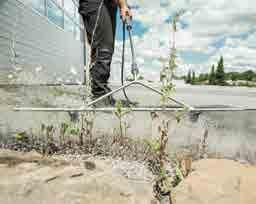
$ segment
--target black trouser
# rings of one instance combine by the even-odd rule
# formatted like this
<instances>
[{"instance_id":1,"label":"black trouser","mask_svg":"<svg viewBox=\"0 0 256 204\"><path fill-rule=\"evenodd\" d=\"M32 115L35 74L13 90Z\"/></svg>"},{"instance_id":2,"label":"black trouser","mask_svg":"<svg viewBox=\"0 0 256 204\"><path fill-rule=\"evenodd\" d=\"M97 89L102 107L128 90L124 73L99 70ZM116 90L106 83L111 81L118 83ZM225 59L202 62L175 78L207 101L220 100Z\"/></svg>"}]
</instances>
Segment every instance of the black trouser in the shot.
<instances>
[{"instance_id":1,"label":"black trouser","mask_svg":"<svg viewBox=\"0 0 256 204\"><path fill-rule=\"evenodd\" d=\"M112 58L114 51L115 34L116 26L116 20L117 6L113 4L111 0L104 0L101 8L101 0L80 0L80 5L79 10L83 18L85 28L87 32L89 42L91 45L92 51L91 60L92 66L90 70L91 82L92 93L94 97L98 97L110 91L110 89L107 85L110 74L110 69ZM100 12L95 32L94 31L96 22L98 14Z\"/></svg>"}]
</instances>

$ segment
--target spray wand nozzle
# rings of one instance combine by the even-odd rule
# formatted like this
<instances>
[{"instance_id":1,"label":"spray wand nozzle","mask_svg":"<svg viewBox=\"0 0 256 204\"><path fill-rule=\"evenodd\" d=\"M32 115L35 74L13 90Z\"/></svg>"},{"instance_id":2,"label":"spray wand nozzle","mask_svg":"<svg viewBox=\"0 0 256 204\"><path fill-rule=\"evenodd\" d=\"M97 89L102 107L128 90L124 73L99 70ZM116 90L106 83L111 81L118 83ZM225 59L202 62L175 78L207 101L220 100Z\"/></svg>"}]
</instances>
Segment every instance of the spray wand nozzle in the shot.
<instances>
[{"instance_id":1,"label":"spray wand nozzle","mask_svg":"<svg viewBox=\"0 0 256 204\"><path fill-rule=\"evenodd\" d=\"M126 25L127 30L130 31L132 30L132 21L130 17L128 16L126 16L124 22Z\"/></svg>"},{"instance_id":2,"label":"spray wand nozzle","mask_svg":"<svg viewBox=\"0 0 256 204\"><path fill-rule=\"evenodd\" d=\"M132 19L127 12L126 15L124 19L123 18L124 27L125 25L127 32L128 30L130 44L132 56L131 73L133 77L134 80L136 80L139 73L139 71L136 61L135 52L133 43L132 34L132 28L133 30L132 23ZM125 29L123 32L125 33Z\"/></svg>"}]
</instances>

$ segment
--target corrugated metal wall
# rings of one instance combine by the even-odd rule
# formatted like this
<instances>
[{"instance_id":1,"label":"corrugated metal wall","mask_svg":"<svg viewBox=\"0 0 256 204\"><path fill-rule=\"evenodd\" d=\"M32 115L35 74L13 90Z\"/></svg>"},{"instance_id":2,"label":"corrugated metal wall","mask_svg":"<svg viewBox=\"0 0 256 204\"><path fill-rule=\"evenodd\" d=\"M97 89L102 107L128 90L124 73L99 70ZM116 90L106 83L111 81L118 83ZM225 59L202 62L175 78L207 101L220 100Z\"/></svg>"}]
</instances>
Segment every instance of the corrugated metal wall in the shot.
<instances>
[{"instance_id":1,"label":"corrugated metal wall","mask_svg":"<svg viewBox=\"0 0 256 204\"><path fill-rule=\"evenodd\" d=\"M51 22L44 16L41 15L30 7L25 4L23 0L0 0L0 83L12 82L17 83L54 83L58 81L71 82L83 81L84 57L84 46L82 42L74 39L74 37L71 33L63 31L63 30Z\"/></svg>"}]
</instances>

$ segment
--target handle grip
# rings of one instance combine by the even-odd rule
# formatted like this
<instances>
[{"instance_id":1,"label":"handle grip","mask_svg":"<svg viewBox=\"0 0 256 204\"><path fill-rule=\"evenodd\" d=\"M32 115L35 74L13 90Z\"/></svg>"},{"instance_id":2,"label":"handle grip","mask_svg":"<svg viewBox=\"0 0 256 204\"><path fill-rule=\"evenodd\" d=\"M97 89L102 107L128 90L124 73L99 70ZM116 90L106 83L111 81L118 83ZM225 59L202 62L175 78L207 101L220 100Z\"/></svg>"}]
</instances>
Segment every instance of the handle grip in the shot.
<instances>
[{"instance_id":1,"label":"handle grip","mask_svg":"<svg viewBox=\"0 0 256 204\"><path fill-rule=\"evenodd\" d=\"M126 25L126 27L128 31L132 30L132 22L131 18L127 15L125 18L124 22Z\"/></svg>"}]
</instances>

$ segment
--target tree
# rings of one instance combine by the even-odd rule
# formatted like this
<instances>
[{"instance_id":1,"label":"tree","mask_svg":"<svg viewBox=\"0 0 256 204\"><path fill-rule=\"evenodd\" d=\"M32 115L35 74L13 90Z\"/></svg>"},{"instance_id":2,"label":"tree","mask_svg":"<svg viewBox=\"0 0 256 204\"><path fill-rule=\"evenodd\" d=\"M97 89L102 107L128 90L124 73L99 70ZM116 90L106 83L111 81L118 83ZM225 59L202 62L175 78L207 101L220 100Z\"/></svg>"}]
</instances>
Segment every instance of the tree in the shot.
<instances>
[{"instance_id":1,"label":"tree","mask_svg":"<svg viewBox=\"0 0 256 204\"><path fill-rule=\"evenodd\" d=\"M214 85L215 83L215 67L213 64L211 70L209 77L209 83L210 85Z\"/></svg>"},{"instance_id":2,"label":"tree","mask_svg":"<svg viewBox=\"0 0 256 204\"><path fill-rule=\"evenodd\" d=\"M233 81L237 81L239 78L239 73L237 72L230 72L229 75L230 75L230 79Z\"/></svg>"},{"instance_id":3,"label":"tree","mask_svg":"<svg viewBox=\"0 0 256 204\"><path fill-rule=\"evenodd\" d=\"M224 61L222 55L220 59L221 60L219 60L215 76L216 80L216 84L219 85L223 85L221 86L225 85L225 78L224 65Z\"/></svg>"},{"instance_id":4,"label":"tree","mask_svg":"<svg viewBox=\"0 0 256 204\"><path fill-rule=\"evenodd\" d=\"M253 80L254 76L254 72L251 70L247 70L249 71L246 71L242 73L241 72L241 76L242 80L251 81Z\"/></svg>"},{"instance_id":5,"label":"tree","mask_svg":"<svg viewBox=\"0 0 256 204\"><path fill-rule=\"evenodd\" d=\"M194 70L192 73L192 78L191 83L193 86L196 82L196 76Z\"/></svg>"},{"instance_id":6,"label":"tree","mask_svg":"<svg viewBox=\"0 0 256 204\"><path fill-rule=\"evenodd\" d=\"M201 73L198 78L198 82L203 82L207 80L208 80L208 74L205 74Z\"/></svg>"},{"instance_id":7,"label":"tree","mask_svg":"<svg viewBox=\"0 0 256 204\"><path fill-rule=\"evenodd\" d=\"M189 84L191 83L191 69L190 71L189 69L188 74L186 78L186 83Z\"/></svg>"}]
</instances>

